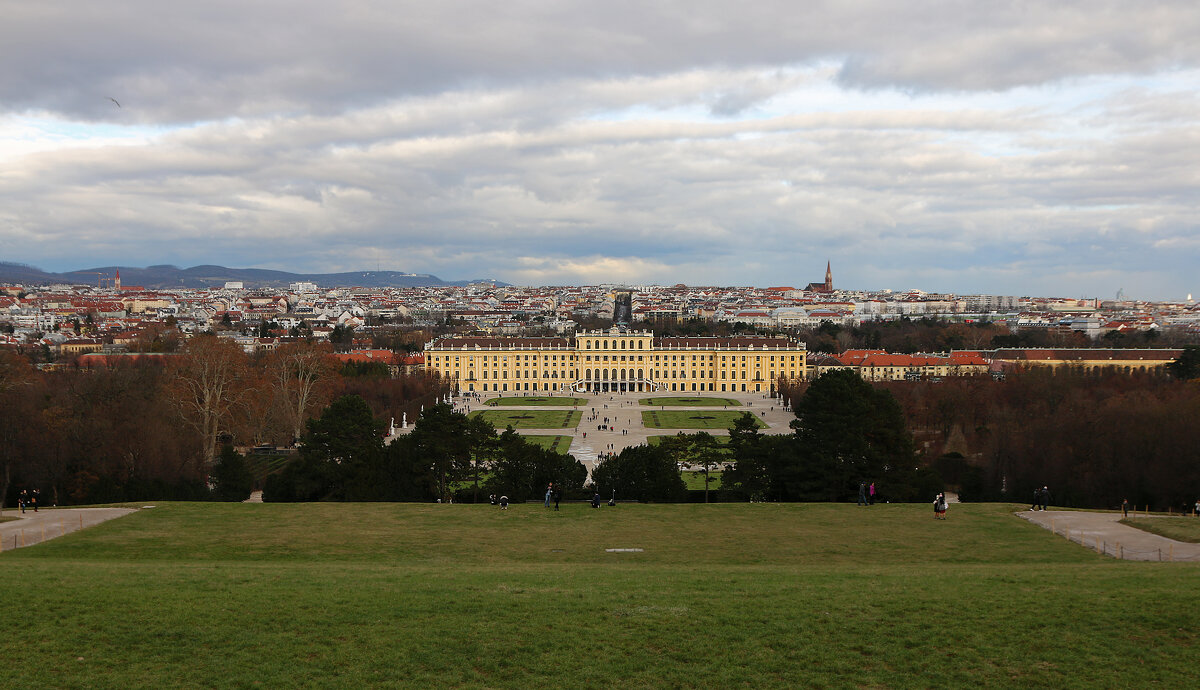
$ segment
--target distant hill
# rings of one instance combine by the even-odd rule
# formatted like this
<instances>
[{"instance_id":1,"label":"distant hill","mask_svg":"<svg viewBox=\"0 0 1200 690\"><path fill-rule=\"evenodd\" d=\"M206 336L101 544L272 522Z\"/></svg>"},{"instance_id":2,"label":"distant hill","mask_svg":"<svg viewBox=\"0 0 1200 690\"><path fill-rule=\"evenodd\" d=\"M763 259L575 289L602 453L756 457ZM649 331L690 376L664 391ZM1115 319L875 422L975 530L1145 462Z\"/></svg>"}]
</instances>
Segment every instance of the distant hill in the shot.
<instances>
[{"instance_id":1,"label":"distant hill","mask_svg":"<svg viewBox=\"0 0 1200 690\"><path fill-rule=\"evenodd\" d=\"M249 268L232 268L210 265L181 268L170 265L159 265L146 267L106 266L59 273L50 273L28 265L8 262L0 262L0 283L17 283L25 285L60 284L85 284L96 285L100 274L111 278L119 269L123 286L137 285L155 289L172 288L199 288L222 287L226 282L240 281L248 288L268 287L283 288L294 282L311 282L322 288L343 287L403 287L462 286L477 282L489 282L503 287L508 284L488 279L479 279L463 281L446 281L429 274L417 274L392 271L372 271L323 274L313 273L301 273Z\"/></svg>"}]
</instances>

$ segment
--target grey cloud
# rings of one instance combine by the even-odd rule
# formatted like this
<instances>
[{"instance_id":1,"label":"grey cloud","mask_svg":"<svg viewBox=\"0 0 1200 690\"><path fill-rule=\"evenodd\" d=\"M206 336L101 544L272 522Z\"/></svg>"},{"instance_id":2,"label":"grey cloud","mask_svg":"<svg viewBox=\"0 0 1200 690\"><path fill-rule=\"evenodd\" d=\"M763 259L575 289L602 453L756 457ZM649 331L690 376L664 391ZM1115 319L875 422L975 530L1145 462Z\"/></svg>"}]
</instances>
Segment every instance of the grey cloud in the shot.
<instances>
[{"instance_id":1,"label":"grey cloud","mask_svg":"<svg viewBox=\"0 0 1200 690\"><path fill-rule=\"evenodd\" d=\"M1116 266L1194 234L1196 127L1068 142L1033 135L1059 125L1030 112L865 112L790 116L759 121L684 124L660 121L590 122L576 116L597 104L580 104L526 129L508 129L512 120L494 113L523 111L521 97L472 92L425 100L416 125L403 108L361 112L349 118L307 116L220 123L162 137L152 145L65 150L32 155L0 180L0 236L13 254L28 260L51 256L62 262L89 256L148 257L143 263L238 263L229 257L253 257L254 264L287 268L357 269L380 260L397 269L433 272L452 278L486 275L517 281L570 282L609 272L626 280L745 283L747 266L758 266L753 282L798 283L814 276L793 274L805 257L888 257L909 268L915 286L921 271L950 264L975 271L1000 258L1033 270L1084 255ZM1021 155L994 156L970 143L982 133L1021 141ZM1100 231L1121 238L1119 252L1086 253ZM698 85L679 93L711 93L707 79L688 77ZM1173 253L1195 256L1196 247L1175 245ZM878 285L875 278L860 275L859 285Z\"/></svg>"},{"instance_id":2,"label":"grey cloud","mask_svg":"<svg viewBox=\"0 0 1200 690\"><path fill-rule=\"evenodd\" d=\"M767 68L830 61L843 64L841 81L854 87L947 90L991 90L1097 74L1142 73L1168 67L1195 66L1200 58L1200 15L1191 2L1074 2L997 4L993 2L841 2L799 6L780 0L741 4L695 0L662 3L530 1L514 3L426 2L213 1L169 6L155 0L116 0L104 3L8 3L0 29L0 104L7 110L46 110L84 119L129 122L184 122L275 114L336 114L399 98L479 87L527 86L560 79L595 79L672 74L700 68ZM770 94L769 84L712 93L713 113L735 114ZM107 97L116 97L125 107L115 112Z\"/></svg>"}]
</instances>

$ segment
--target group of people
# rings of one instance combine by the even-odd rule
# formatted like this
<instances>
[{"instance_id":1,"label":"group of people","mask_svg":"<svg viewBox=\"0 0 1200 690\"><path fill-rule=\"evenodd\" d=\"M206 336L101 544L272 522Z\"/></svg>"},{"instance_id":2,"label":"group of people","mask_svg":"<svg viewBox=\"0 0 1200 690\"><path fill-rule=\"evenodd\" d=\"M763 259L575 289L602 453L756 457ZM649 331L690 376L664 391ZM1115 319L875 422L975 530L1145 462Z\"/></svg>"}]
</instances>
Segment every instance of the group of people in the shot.
<instances>
[{"instance_id":1,"label":"group of people","mask_svg":"<svg viewBox=\"0 0 1200 690\"><path fill-rule=\"evenodd\" d=\"M40 500L40 491L35 489L31 492L27 490L23 489L18 496L18 502L21 512L25 513L27 508L32 507L35 513L38 511Z\"/></svg>"},{"instance_id":2,"label":"group of people","mask_svg":"<svg viewBox=\"0 0 1200 690\"><path fill-rule=\"evenodd\" d=\"M551 481L548 486L545 496L545 507L549 508L553 500L554 511L559 511L559 504L561 497L561 491L555 488L554 484Z\"/></svg>"},{"instance_id":3,"label":"group of people","mask_svg":"<svg viewBox=\"0 0 1200 690\"><path fill-rule=\"evenodd\" d=\"M947 502L944 492L939 492L933 503L934 513L935 520L936 519L946 520Z\"/></svg>"},{"instance_id":4,"label":"group of people","mask_svg":"<svg viewBox=\"0 0 1200 690\"><path fill-rule=\"evenodd\" d=\"M1040 489L1035 488L1032 503L1030 510L1033 511L1040 510L1045 511L1047 508L1050 494L1047 486L1044 486Z\"/></svg>"},{"instance_id":5,"label":"group of people","mask_svg":"<svg viewBox=\"0 0 1200 690\"><path fill-rule=\"evenodd\" d=\"M876 488L873 481L868 485L864 482L860 482L858 493L858 506L869 506L875 504L876 492Z\"/></svg>"},{"instance_id":6,"label":"group of people","mask_svg":"<svg viewBox=\"0 0 1200 690\"><path fill-rule=\"evenodd\" d=\"M490 494L489 497L490 504L494 506L499 505L501 510L508 510L509 498L505 495L498 497L494 494Z\"/></svg>"}]
</instances>

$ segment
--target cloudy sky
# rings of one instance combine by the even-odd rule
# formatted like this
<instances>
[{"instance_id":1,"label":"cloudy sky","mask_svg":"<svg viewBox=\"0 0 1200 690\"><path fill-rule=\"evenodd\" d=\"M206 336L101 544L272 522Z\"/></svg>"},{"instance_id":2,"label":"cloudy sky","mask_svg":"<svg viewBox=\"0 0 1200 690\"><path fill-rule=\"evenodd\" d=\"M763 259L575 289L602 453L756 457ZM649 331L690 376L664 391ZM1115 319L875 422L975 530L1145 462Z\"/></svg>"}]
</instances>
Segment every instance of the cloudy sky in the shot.
<instances>
[{"instance_id":1,"label":"cloudy sky","mask_svg":"<svg viewBox=\"0 0 1200 690\"><path fill-rule=\"evenodd\" d=\"M456 279L492 277L518 284L629 282L793 286L822 278L829 259L839 287L1047 295L1180 299L1200 288L1200 5L1182 2L827 1L765 0L427 2L206 0L187 9L161 0L0 1L0 258L58 271L101 265L202 264L312 271L393 269Z\"/></svg>"}]
</instances>

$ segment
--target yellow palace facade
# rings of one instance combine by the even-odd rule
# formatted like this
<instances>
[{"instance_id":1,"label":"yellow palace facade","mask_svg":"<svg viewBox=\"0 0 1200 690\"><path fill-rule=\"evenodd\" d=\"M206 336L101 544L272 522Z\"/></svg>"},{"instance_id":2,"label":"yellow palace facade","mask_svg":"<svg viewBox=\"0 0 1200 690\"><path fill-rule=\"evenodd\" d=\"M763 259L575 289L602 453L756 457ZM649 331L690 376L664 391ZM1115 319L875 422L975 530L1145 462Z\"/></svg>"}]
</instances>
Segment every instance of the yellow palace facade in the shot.
<instances>
[{"instance_id":1,"label":"yellow palace facade","mask_svg":"<svg viewBox=\"0 0 1200 690\"><path fill-rule=\"evenodd\" d=\"M610 330L582 332L571 338L535 337L445 337L430 342L425 349L425 368L451 381L457 391L554 393L573 392L774 392L780 379L796 381L805 379L808 352L804 343L791 338L755 336L707 337L656 337L649 331Z\"/></svg>"}]
</instances>

